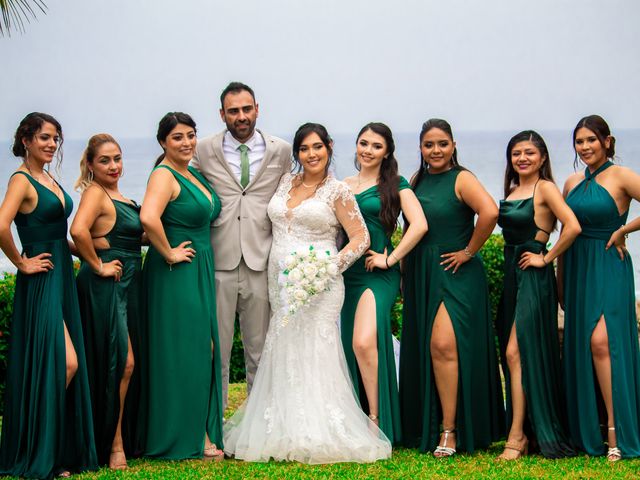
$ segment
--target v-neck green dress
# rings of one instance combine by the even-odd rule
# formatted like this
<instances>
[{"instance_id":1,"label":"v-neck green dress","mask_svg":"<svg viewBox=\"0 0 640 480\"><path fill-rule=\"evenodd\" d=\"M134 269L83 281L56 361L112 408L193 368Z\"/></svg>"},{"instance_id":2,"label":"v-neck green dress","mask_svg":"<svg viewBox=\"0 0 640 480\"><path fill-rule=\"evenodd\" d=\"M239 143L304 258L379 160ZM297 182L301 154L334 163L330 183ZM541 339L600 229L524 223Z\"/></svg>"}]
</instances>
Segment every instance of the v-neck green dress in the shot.
<instances>
[{"instance_id":1,"label":"v-neck green dress","mask_svg":"<svg viewBox=\"0 0 640 480\"><path fill-rule=\"evenodd\" d=\"M635 294L632 262L629 253L622 261L614 246L606 251L605 247L612 233L626 223L628 211L620 215L615 201L606 189L597 182L597 175L613 165L607 162L592 173L585 169L585 179L569 192L566 200L581 224L582 233L564 255L564 292L565 308L564 353L565 380L567 393L569 427L573 442L590 455L601 455L605 453L606 428L601 431L601 423L606 426L606 415L599 416L601 397L598 383L594 373L590 343L593 331L600 318L604 317L608 336L611 364L613 404L617 444L625 458L640 456L640 360L635 307Z\"/></svg>"},{"instance_id":2,"label":"v-neck green dress","mask_svg":"<svg viewBox=\"0 0 640 480\"><path fill-rule=\"evenodd\" d=\"M143 269L143 280L147 309L145 326L147 342L143 368L144 372L143 398L148 409L145 456L170 459L202 458L206 432L218 448L222 448L222 418L221 378L214 277L214 257L210 241L210 224L219 215L221 207L220 200L201 174L189 166L189 171L211 194L211 202L199 188L173 169L160 164L157 168L167 168L182 187L179 196L168 204L160 218L170 245L174 247L189 240L196 253L191 263L183 262L170 266L152 245L149 249Z\"/></svg>"},{"instance_id":3,"label":"v-neck green dress","mask_svg":"<svg viewBox=\"0 0 640 480\"><path fill-rule=\"evenodd\" d=\"M456 337L459 366L458 395L456 422L457 434L457 450L471 453L477 449L486 447L504 435L504 407L491 317L486 274L482 261L477 255L461 266L454 275L451 270L445 271L440 255L461 250L467 246L474 229L474 211L458 199L455 192L456 179L461 170L455 168L440 174L426 174L414 188L429 224L429 230L419 243L406 257L403 275L404 303L400 363L400 390L403 442L408 447L417 447L423 451L433 450L438 444L442 418L440 402L435 382L430 351L431 333L438 308L444 304L449 314Z\"/></svg>"},{"instance_id":4,"label":"v-neck green dress","mask_svg":"<svg viewBox=\"0 0 640 480\"><path fill-rule=\"evenodd\" d=\"M141 288L141 239L143 231L139 216L140 206L111 199L117 215L112 230L103 236L109 242L109 248L95 251L103 263L120 260L123 266L121 279L117 282L112 278L103 278L94 273L88 263L82 262L77 278L77 283L83 327L92 402L94 428L99 464L108 463L120 409L119 389L127 358L129 336L134 350L134 361L137 356L138 335L137 330L140 320ZM126 406L122 429L125 450L130 456L140 452L139 442L135 437L135 425L139 403L134 386L131 382L125 402Z\"/></svg>"},{"instance_id":5,"label":"v-neck green dress","mask_svg":"<svg viewBox=\"0 0 640 480\"><path fill-rule=\"evenodd\" d=\"M522 385L526 400L526 413L525 432L530 440L534 440L542 454L549 459L575 455L569 439L566 421L566 407L561 367L557 317L558 303L554 267L550 264L543 268L530 267L524 270L517 265L524 252L546 253L546 244L535 239L539 230L545 232L536 225L534 215L534 196L524 199L500 201L499 221L505 241L504 253L505 257L503 291L496 323L500 345L505 379L507 418L507 428L511 427L512 413L510 374L506 359L506 350L514 322L521 361Z\"/></svg>"},{"instance_id":6,"label":"v-neck green dress","mask_svg":"<svg viewBox=\"0 0 640 480\"><path fill-rule=\"evenodd\" d=\"M378 389L379 427L394 445L401 440L400 408L395 359L391 329L391 313L400 285L400 270L397 264L388 270L376 269L371 272L365 271L365 255L343 273L345 285L345 299L341 313L341 332L343 347L354 387L364 411L369 412L367 399L353 347L354 318L358 303L362 295L369 288L375 297L378 361ZM375 185L354 196L357 202L368 229L371 242L370 250L382 253L386 248L388 255L393 249L393 245L380 220L381 201L378 189ZM398 191L411 188L406 179L400 177Z\"/></svg>"},{"instance_id":7,"label":"v-neck green dress","mask_svg":"<svg viewBox=\"0 0 640 480\"><path fill-rule=\"evenodd\" d=\"M0 474L34 478L50 478L62 470L77 471L93 470L97 467L89 388L81 323L72 260L67 240L67 219L73 208L72 199L64 192L64 207L57 195L23 172L16 172L27 178L37 192L38 202L32 213L15 215L15 222L24 253L30 258L45 252L50 253L54 268L46 272L29 275L17 273L10 341L0 451ZM66 388L66 357L64 327L65 323L77 355L78 369L68 388Z\"/></svg>"}]
</instances>

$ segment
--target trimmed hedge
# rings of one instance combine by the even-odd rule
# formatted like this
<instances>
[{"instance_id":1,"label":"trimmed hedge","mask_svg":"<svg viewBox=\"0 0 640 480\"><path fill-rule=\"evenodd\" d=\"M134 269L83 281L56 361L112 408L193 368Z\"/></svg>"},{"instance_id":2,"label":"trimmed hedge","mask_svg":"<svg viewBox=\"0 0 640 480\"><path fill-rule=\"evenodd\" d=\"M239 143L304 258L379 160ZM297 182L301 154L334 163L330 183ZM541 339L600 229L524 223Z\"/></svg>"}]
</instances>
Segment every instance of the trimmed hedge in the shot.
<instances>
[{"instance_id":1,"label":"trimmed hedge","mask_svg":"<svg viewBox=\"0 0 640 480\"><path fill-rule=\"evenodd\" d=\"M3 397L6 372L7 353L11 319L13 310L13 297L15 285L15 274L4 273L4 278L0 280L0 412L4 406ZM488 277L492 312L495 316L500 296L503 274L503 250L504 242L502 236L498 234L493 234L480 252L486 268ZM243 381L245 377L244 354L238 321L236 319L235 333L233 341L230 369L230 383L236 383ZM399 294L393 307L391 318L393 334L399 338L402 325L402 298ZM396 246L399 241L401 233L399 228L391 240Z\"/></svg>"}]
</instances>

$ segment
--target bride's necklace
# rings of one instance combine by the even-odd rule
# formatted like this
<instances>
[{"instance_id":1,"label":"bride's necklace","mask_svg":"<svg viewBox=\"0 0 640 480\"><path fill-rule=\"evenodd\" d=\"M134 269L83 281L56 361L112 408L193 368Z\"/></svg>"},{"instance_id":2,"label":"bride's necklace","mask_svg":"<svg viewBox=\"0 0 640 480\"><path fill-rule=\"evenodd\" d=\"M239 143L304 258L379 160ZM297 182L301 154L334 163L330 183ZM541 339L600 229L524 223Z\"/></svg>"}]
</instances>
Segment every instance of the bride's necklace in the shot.
<instances>
[{"instance_id":1,"label":"bride's necklace","mask_svg":"<svg viewBox=\"0 0 640 480\"><path fill-rule=\"evenodd\" d=\"M317 188L324 180L324 179L314 184L310 185L306 184L304 181L303 176L300 176L300 183L303 187L308 188Z\"/></svg>"}]
</instances>

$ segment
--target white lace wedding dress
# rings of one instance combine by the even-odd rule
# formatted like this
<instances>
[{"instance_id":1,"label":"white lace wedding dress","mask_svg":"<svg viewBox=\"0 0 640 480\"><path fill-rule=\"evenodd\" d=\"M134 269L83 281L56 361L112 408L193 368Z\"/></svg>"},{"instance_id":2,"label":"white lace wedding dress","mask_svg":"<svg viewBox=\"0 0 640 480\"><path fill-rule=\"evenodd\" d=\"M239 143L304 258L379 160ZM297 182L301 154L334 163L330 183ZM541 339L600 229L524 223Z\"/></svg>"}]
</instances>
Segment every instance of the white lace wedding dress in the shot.
<instances>
[{"instance_id":1,"label":"white lace wedding dress","mask_svg":"<svg viewBox=\"0 0 640 480\"><path fill-rule=\"evenodd\" d=\"M269 292L272 314L263 352L250 396L224 427L224 452L247 461L287 460L315 464L342 462L370 462L391 457L391 446L388 439L362 411L355 395L345 360L337 323L344 298L344 287L341 275L328 291L319 294L285 321L283 305L278 283L282 259L297 249L312 246L318 250L328 250L337 256L338 268L343 271L364 253L369 243L367 230L353 195L345 184L331 177L318 188L314 196L291 210L287 207L293 176L288 174L283 177L275 194L268 206L268 214L273 224L273 242L268 265ZM350 242L338 253L335 239L342 226L347 233Z\"/></svg>"}]
</instances>

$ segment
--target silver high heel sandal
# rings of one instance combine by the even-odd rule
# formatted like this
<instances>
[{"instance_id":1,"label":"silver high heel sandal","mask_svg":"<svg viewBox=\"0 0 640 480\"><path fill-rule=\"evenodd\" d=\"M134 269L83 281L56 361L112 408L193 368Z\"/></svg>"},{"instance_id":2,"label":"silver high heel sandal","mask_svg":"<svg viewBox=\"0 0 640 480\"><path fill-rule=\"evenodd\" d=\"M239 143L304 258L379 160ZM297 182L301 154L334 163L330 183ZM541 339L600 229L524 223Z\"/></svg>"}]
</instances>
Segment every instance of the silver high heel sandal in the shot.
<instances>
[{"instance_id":1,"label":"silver high heel sandal","mask_svg":"<svg viewBox=\"0 0 640 480\"><path fill-rule=\"evenodd\" d=\"M433 455L438 458L451 457L456 453L456 449L451 447L447 447L447 442L450 434L454 434L456 431L455 427L452 429L443 429L443 445L438 445L436 449L434 450Z\"/></svg>"},{"instance_id":2,"label":"silver high heel sandal","mask_svg":"<svg viewBox=\"0 0 640 480\"><path fill-rule=\"evenodd\" d=\"M616 446L617 447L609 447L608 450L607 454L607 458L610 462L614 462L618 461L622 459L622 454L620 449ZM608 427L608 431L612 431L615 432L615 427ZM616 444L617 442L617 437L616 439Z\"/></svg>"}]
</instances>

